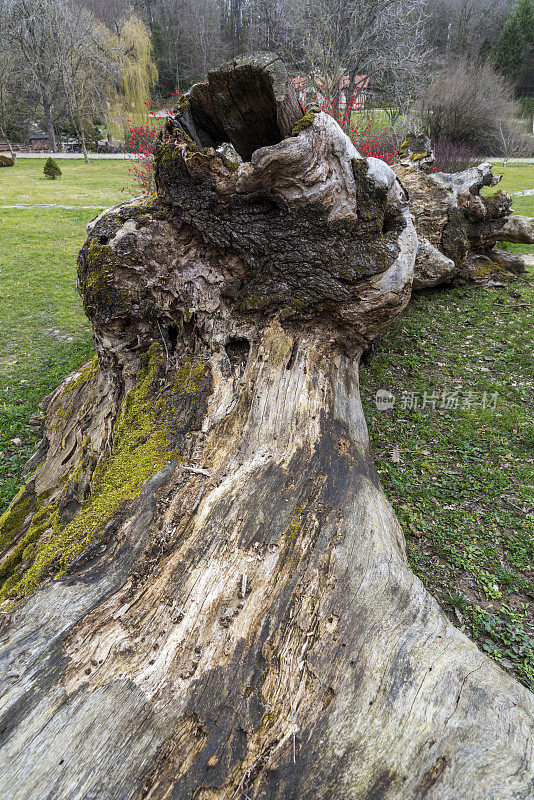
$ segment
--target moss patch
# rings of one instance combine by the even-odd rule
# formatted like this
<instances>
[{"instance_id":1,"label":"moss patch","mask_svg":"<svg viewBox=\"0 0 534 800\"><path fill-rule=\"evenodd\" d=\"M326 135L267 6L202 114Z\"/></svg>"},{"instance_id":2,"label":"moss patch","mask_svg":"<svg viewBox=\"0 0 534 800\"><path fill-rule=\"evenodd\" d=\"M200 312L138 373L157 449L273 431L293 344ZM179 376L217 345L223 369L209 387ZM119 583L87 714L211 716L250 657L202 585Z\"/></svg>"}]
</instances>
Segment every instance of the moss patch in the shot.
<instances>
[{"instance_id":1,"label":"moss patch","mask_svg":"<svg viewBox=\"0 0 534 800\"><path fill-rule=\"evenodd\" d=\"M500 190L490 195L483 197L483 202L486 208L486 216L491 219L497 219L511 212L512 206L512 199L505 191Z\"/></svg>"},{"instance_id":2,"label":"moss patch","mask_svg":"<svg viewBox=\"0 0 534 800\"><path fill-rule=\"evenodd\" d=\"M311 107L295 124L292 129L291 134L293 136L297 136L304 130L312 125L314 121L315 115L319 110Z\"/></svg>"},{"instance_id":3,"label":"moss patch","mask_svg":"<svg viewBox=\"0 0 534 800\"><path fill-rule=\"evenodd\" d=\"M467 279L477 280L483 280L493 277L497 278L501 281L508 282L514 279L514 277L506 268L501 265L491 261L478 261L480 262L471 263L465 268L464 273Z\"/></svg>"},{"instance_id":4,"label":"moss patch","mask_svg":"<svg viewBox=\"0 0 534 800\"><path fill-rule=\"evenodd\" d=\"M93 378L97 372L98 368L98 357L96 353L91 361L90 361L81 368L76 379L66 382L61 391L62 395L70 394Z\"/></svg>"},{"instance_id":5,"label":"moss patch","mask_svg":"<svg viewBox=\"0 0 534 800\"><path fill-rule=\"evenodd\" d=\"M99 318L106 319L116 313L122 314L127 313L131 305L127 292L116 288L114 281L115 270L122 264L121 257L108 245L104 245L94 240L89 245L86 252L82 251L78 260L78 280L85 311L94 310Z\"/></svg>"},{"instance_id":6,"label":"moss patch","mask_svg":"<svg viewBox=\"0 0 534 800\"><path fill-rule=\"evenodd\" d=\"M26 484L19 491L8 508L0 518L0 551L4 549L8 546L19 531L25 520L33 508L35 500L34 496L30 493L26 491Z\"/></svg>"},{"instance_id":7,"label":"moss patch","mask_svg":"<svg viewBox=\"0 0 534 800\"><path fill-rule=\"evenodd\" d=\"M54 527L58 519L58 508L57 503L46 504L48 492L35 499L35 508L38 509L34 515L27 531L8 556L0 565L0 580L2 584L0 592L0 598L4 598L10 594L22 578L27 567L31 565L37 546L37 542L46 531Z\"/></svg>"},{"instance_id":8,"label":"moss patch","mask_svg":"<svg viewBox=\"0 0 534 800\"><path fill-rule=\"evenodd\" d=\"M143 482L180 456L176 443L175 417L177 413L181 420L180 432L187 427L184 416L190 419L197 411L192 395L204 397L209 381L206 362L189 358L182 359L173 378L162 393L159 388L159 380L165 369L165 362L158 344L154 343L143 357L135 385L125 398L114 427L114 442L112 452L98 463L91 482L91 494L75 518L65 526L62 521L58 502L48 504L39 514L34 516L27 534L17 547L17 552L0 566L0 576L7 579L0 590L0 598L10 594L19 597L29 593L35 588L41 576L51 569L62 576L71 562L95 539L104 527L125 504L137 496ZM66 480L67 487L74 482L81 467L80 461Z\"/></svg>"},{"instance_id":9,"label":"moss patch","mask_svg":"<svg viewBox=\"0 0 534 800\"><path fill-rule=\"evenodd\" d=\"M239 163L229 159L225 156L221 154L219 155L223 162L227 170L233 173L237 172L239 168Z\"/></svg>"}]
</instances>

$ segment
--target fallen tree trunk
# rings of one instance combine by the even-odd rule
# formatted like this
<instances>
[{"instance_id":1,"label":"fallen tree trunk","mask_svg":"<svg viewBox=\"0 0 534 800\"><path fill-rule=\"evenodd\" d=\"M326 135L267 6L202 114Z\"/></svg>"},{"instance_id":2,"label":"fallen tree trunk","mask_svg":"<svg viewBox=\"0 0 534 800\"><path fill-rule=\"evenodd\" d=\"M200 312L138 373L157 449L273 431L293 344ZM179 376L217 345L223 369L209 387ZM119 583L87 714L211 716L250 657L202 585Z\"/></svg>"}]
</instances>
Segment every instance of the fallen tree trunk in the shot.
<instances>
[{"instance_id":1,"label":"fallen tree trunk","mask_svg":"<svg viewBox=\"0 0 534 800\"><path fill-rule=\"evenodd\" d=\"M96 219L79 259L79 287L94 330L98 358L47 398L43 463L29 479L2 520L4 616L0 637L1 682L0 774L2 789L11 800L52 798L270 800L414 798L519 800L531 796L532 696L453 627L407 566L402 533L382 490L373 463L358 390L358 361L363 348L408 302L418 244L403 189L387 164L361 158L336 123L324 113L301 114L280 61L265 58L243 60L210 76L207 85L193 91L167 126L156 150L158 199L121 205ZM254 108L260 91L266 130L280 131L239 166L214 151L224 135L245 154L248 129L258 129ZM226 127L214 110L222 86L230 86L243 115ZM293 134L284 139L280 119L292 124Z\"/></svg>"},{"instance_id":2,"label":"fallen tree trunk","mask_svg":"<svg viewBox=\"0 0 534 800\"><path fill-rule=\"evenodd\" d=\"M432 165L434 160L430 140L423 135L405 139L399 153L400 162L394 168L409 196L411 209L420 244L415 266L413 286L415 290L428 288L453 281L487 283L513 280L516 275L525 271L524 263L520 255L495 248L498 241L534 244L534 220L517 215L512 215L512 198L502 190L488 196L480 196L482 187L496 187L502 176L493 176L491 164L485 163L458 173L432 172Z\"/></svg>"}]
</instances>

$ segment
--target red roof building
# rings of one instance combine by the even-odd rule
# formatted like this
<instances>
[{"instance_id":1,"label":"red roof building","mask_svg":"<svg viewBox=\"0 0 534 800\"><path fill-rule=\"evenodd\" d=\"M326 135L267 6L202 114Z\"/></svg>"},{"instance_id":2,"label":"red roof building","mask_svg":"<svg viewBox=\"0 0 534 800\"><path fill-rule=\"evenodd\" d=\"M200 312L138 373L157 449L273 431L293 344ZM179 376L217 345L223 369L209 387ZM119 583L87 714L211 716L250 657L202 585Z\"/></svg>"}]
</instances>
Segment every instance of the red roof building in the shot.
<instances>
[{"instance_id":1,"label":"red roof building","mask_svg":"<svg viewBox=\"0 0 534 800\"><path fill-rule=\"evenodd\" d=\"M306 104L312 102L322 103L328 95L332 95L336 89L340 91L340 108L345 107L347 100L347 91L350 85L350 75L343 75L341 79L327 78L323 76L296 76L291 79L301 103ZM365 105L369 83L369 77L365 75L357 75L354 80L354 84L356 95L356 102Z\"/></svg>"}]
</instances>

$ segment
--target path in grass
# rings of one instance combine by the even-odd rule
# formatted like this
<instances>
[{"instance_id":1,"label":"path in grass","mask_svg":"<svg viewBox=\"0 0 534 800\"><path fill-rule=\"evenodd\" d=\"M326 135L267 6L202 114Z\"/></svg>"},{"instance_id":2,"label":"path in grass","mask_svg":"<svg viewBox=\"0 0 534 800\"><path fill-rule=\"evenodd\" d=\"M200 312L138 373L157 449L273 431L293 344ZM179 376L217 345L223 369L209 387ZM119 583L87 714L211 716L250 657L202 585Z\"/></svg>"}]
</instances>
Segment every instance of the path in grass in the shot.
<instances>
[{"instance_id":1,"label":"path in grass","mask_svg":"<svg viewBox=\"0 0 534 800\"><path fill-rule=\"evenodd\" d=\"M58 181L44 179L42 161L18 160L14 168L3 168L0 173L0 232L0 512L12 496L20 481L19 468L33 450L36 441L27 428L28 417L36 410L39 400L48 393L70 372L90 357L93 349L90 330L76 290L76 256L86 236L85 225L99 210L120 201L123 196L120 190L128 181L128 165L122 161L105 161L85 166L83 162L69 161L61 164L63 174ZM28 204L29 208L5 208Z\"/></svg>"}]
</instances>

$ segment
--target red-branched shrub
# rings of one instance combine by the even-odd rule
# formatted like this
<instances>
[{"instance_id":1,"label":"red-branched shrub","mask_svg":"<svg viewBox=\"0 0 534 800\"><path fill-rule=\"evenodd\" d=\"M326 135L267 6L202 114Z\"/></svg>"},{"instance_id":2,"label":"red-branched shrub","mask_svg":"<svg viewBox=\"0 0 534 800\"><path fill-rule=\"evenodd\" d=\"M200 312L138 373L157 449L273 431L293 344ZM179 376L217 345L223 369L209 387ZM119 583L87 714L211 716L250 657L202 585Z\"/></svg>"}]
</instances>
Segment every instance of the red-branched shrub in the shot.
<instances>
[{"instance_id":1,"label":"red-branched shrub","mask_svg":"<svg viewBox=\"0 0 534 800\"><path fill-rule=\"evenodd\" d=\"M371 116L362 127L355 123L354 115L362 111L363 105L357 101L358 92L355 92L347 108L334 105L333 100L319 99L318 106L323 111L333 117L351 140L362 156L378 158L390 164L394 160L395 152L390 152L383 147L378 136L373 133L373 120Z\"/></svg>"},{"instance_id":2,"label":"red-branched shrub","mask_svg":"<svg viewBox=\"0 0 534 800\"><path fill-rule=\"evenodd\" d=\"M145 101L149 109L150 118L149 122L138 125L131 125L126 138L126 151L131 154L129 171L130 185L125 191L135 194L155 193L154 160L153 149L159 126L153 116L150 101ZM349 137L362 156L379 158L390 164L394 159L395 152L390 152L381 145L379 137L372 132L373 124L373 119L369 118L365 124L361 127L354 122L354 114L362 110L362 104L357 102L357 91L347 109L334 106L331 100L320 100L317 104L319 108L332 116L338 123Z\"/></svg>"},{"instance_id":3,"label":"red-branched shrub","mask_svg":"<svg viewBox=\"0 0 534 800\"><path fill-rule=\"evenodd\" d=\"M126 136L125 147L127 153L131 154L129 160L129 185L125 190L134 195L155 193L154 162L153 149L158 130L158 126L153 116L150 101L144 101L149 110L150 118L148 122L136 125L132 124L129 129Z\"/></svg>"}]
</instances>

